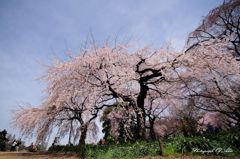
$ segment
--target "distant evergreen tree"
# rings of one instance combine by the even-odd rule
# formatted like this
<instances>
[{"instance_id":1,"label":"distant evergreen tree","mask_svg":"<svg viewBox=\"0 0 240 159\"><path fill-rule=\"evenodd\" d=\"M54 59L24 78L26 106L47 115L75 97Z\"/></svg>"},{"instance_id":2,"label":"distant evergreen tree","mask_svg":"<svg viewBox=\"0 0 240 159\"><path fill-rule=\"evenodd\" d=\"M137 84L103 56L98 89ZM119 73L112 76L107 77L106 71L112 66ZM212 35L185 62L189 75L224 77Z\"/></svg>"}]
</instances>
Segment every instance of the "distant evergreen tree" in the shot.
<instances>
[{"instance_id":1,"label":"distant evergreen tree","mask_svg":"<svg viewBox=\"0 0 240 159\"><path fill-rule=\"evenodd\" d=\"M0 132L0 151L6 151L6 144L8 140L6 136L7 136L7 132L4 128L4 130Z\"/></svg>"}]
</instances>

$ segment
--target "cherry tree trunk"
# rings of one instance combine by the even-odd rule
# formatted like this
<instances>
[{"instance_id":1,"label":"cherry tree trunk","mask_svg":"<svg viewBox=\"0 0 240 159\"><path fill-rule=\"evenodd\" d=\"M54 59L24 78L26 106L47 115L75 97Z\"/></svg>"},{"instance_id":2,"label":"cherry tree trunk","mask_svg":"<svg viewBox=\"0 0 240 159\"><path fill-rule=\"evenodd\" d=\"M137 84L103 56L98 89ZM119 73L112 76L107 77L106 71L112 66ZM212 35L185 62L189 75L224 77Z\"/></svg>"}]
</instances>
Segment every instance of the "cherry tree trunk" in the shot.
<instances>
[{"instance_id":1,"label":"cherry tree trunk","mask_svg":"<svg viewBox=\"0 0 240 159\"><path fill-rule=\"evenodd\" d=\"M150 128L150 136L153 141L156 140L156 137L154 129L154 123L155 119L151 119L149 120Z\"/></svg>"},{"instance_id":2,"label":"cherry tree trunk","mask_svg":"<svg viewBox=\"0 0 240 159\"><path fill-rule=\"evenodd\" d=\"M158 139L159 145L159 155L162 156L164 155L164 150L163 143L161 138Z\"/></svg>"},{"instance_id":3,"label":"cherry tree trunk","mask_svg":"<svg viewBox=\"0 0 240 159\"><path fill-rule=\"evenodd\" d=\"M85 141L87 133L88 128L88 124L84 124L83 126L82 124L82 127L80 131L81 131L81 135L80 137L78 151L78 155L81 159L85 159L86 157L86 145Z\"/></svg>"},{"instance_id":4,"label":"cherry tree trunk","mask_svg":"<svg viewBox=\"0 0 240 159\"><path fill-rule=\"evenodd\" d=\"M137 116L137 123L138 129L139 135L138 133L139 137L140 138L144 139L146 137L145 122L145 117L144 117L142 112L138 112L139 114Z\"/></svg>"}]
</instances>

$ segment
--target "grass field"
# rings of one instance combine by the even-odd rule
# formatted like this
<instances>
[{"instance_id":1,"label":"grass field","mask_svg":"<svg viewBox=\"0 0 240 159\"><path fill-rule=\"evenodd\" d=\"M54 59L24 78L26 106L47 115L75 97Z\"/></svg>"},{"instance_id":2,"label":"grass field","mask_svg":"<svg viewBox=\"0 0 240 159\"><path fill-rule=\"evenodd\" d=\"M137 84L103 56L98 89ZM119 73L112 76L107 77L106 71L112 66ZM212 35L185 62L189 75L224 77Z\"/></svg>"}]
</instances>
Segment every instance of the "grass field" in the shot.
<instances>
[{"instance_id":1,"label":"grass field","mask_svg":"<svg viewBox=\"0 0 240 159\"><path fill-rule=\"evenodd\" d=\"M0 159L79 159L75 156L69 155L53 154L43 154L37 153L39 154L34 153L30 153L26 152L27 153L8 152L0 152ZM139 158L142 159L172 159L176 158L183 159L193 159L191 158L198 159L230 159L228 158L236 159L240 159L240 157L223 157L217 156L219 157L211 156L213 157L207 156L181 156L179 157L149 157Z\"/></svg>"}]
</instances>

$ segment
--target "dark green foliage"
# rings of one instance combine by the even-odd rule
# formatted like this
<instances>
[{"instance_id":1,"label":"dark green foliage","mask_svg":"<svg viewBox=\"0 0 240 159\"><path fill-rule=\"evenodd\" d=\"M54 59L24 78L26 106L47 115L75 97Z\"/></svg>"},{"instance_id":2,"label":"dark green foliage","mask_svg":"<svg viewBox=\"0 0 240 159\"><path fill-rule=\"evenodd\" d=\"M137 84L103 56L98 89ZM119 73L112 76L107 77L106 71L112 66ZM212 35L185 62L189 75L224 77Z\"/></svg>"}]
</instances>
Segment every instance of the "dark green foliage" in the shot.
<instances>
[{"instance_id":1,"label":"dark green foliage","mask_svg":"<svg viewBox=\"0 0 240 159\"><path fill-rule=\"evenodd\" d=\"M212 150L215 146L215 144L213 142L208 139L204 137L189 137L179 136L174 138L166 144L168 145L166 146L170 146L174 147L174 151L180 153L187 153L192 152L195 150L193 149L206 150Z\"/></svg>"},{"instance_id":2,"label":"dark green foliage","mask_svg":"<svg viewBox=\"0 0 240 159\"><path fill-rule=\"evenodd\" d=\"M6 144L8 140L6 136L7 135L7 131L5 130L4 130L0 132L0 151L6 151Z\"/></svg>"},{"instance_id":3,"label":"dark green foliage","mask_svg":"<svg viewBox=\"0 0 240 159\"><path fill-rule=\"evenodd\" d=\"M163 139L163 148L164 156L177 156L182 154L193 155L206 155L229 156L240 156L240 133L239 129L233 129L228 131L222 131L218 133L212 134L214 133L206 133L202 135L189 137L179 136L169 139ZM86 153L87 157L94 158L136 158L146 156L154 156L159 155L160 151L159 147L159 143L156 141L138 141L133 143L127 143L115 144L112 142L107 145L86 145ZM78 150L78 146L57 146L51 147L49 149L50 152L71 152L76 153Z\"/></svg>"},{"instance_id":4,"label":"dark green foliage","mask_svg":"<svg viewBox=\"0 0 240 159\"><path fill-rule=\"evenodd\" d=\"M197 125L198 127L197 120L193 117L188 115L184 115L181 119L180 130L182 131L183 135L188 137L191 136L195 136L197 133Z\"/></svg>"},{"instance_id":5,"label":"dark green foliage","mask_svg":"<svg viewBox=\"0 0 240 159\"><path fill-rule=\"evenodd\" d=\"M212 134L208 133L201 136L188 137L180 136L174 137L173 139L165 141L166 145L165 147L165 151L167 155L172 155L178 153L187 154L208 155L212 155L231 156L235 156L240 154L239 147L240 142L239 141L239 136L240 132L236 130L233 130L233 132L221 132L217 134Z\"/></svg>"},{"instance_id":6,"label":"dark green foliage","mask_svg":"<svg viewBox=\"0 0 240 159\"><path fill-rule=\"evenodd\" d=\"M117 139L119 142L124 142L124 138L125 134L126 133L124 129L124 125L123 121L120 121L119 124L119 130L118 128L119 135Z\"/></svg>"},{"instance_id":7,"label":"dark green foliage","mask_svg":"<svg viewBox=\"0 0 240 159\"><path fill-rule=\"evenodd\" d=\"M104 134L104 139L107 140L108 140L109 136L110 138L111 124L111 120L107 118L107 116L110 112L111 114L112 109L111 106L110 108L106 108L103 112L103 116L101 117L101 121L103 121L103 126L102 124L103 128L102 131Z\"/></svg>"},{"instance_id":8,"label":"dark green foliage","mask_svg":"<svg viewBox=\"0 0 240 159\"><path fill-rule=\"evenodd\" d=\"M86 148L86 152L88 157L97 158L133 158L147 156L155 156L159 154L159 149L158 142L154 142L138 141L140 142L130 143L117 144L101 145L87 145ZM50 147L49 150L51 152L75 152L78 150L78 146L53 146L55 147Z\"/></svg>"},{"instance_id":9,"label":"dark green foliage","mask_svg":"<svg viewBox=\"0 0 240 159\"><path fill-rule=\"evenodd\" d=\"M177 113L178 123L177 128L181 134L186 137L196 136L198 133L198 129L197 131L198 126L199 114L198 115L199 110L198 110L194 107L194 103L193 99L189 98L187 102L187 104L182 105L182 107Z\"/></svg>"},{"instance_id":10,"label":"dark green foliage","mask_svg":"<svg viewBox=\"0 0 240 159\"><path fill-rule=\"evenodd\" d=\"M110 136L111 125L111 121L108 119L107 119L103 122L103 126L102 124L103 128L102 132L104 133L104 139L107 140L108 140L108 139Z\"/></svg>"},{"instance_id":11,"label":"dark green foliage","mask_svg":"<svg viewBox=\"0 0 240 159\"><path fill-rule=\"evenodd\" d=\"M139 134L137 122L135 118L135 117L128 113L128 110L126 110L126 107L121 107L123 106L117 103L111 107L104 109L103 114L101 118L101 120L103 123L103 128L102 132L104 133L104 139L108 142L122 143L123 142L130 142L135 141L140 139L136 137L139 136L136 134ZM125 112L127 116L127 119L125 115L125 117L118 119L118 121L114 121L118 123L118 128L117 132L119 133L112 134L111 132L112 126L111 119L108 118L108 116L114 109L116 110L120 110ZM126 129L125 125L127 124L129 127ZM115 139L115 141L111 140L114 139ZM130 121L132 122L129 122Z\"/></svg>"},{"instance_id":12,"label":"dark green foliage","mask_svg":"<svg viewBox=\"0 0 240 159\"><path fill-rule=\"evenodd\" d=\"M59 145L55 146L53 146L49 147L48 151L51 152L77 152L78 148L77 146L67 145L65 146Z\"/></svg>"},{"instance_id":13,"label":"dark green foliage","mask_svg":"<svg viewBox=\"0 0 240 159\"><path fill-rule=\"evenodd\" d=\"M213 133L209 133L205 134L206 137L216 141L219 143L223 143L223 144L228 146L236 150L236 151L240 151L240 128L233 128L229 130L223 130L218 133L214 134Z\"/></svg>"}]
</instances>

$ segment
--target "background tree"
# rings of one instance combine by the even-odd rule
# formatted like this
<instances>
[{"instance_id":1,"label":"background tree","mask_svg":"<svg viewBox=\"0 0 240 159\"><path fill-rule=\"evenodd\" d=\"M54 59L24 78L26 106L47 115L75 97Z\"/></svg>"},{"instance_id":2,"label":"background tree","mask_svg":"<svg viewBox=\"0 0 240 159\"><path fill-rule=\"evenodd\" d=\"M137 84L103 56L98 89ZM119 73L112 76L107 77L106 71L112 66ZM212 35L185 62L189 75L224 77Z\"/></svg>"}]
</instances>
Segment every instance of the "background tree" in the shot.
<instances>
[{"instance_id":1,"label":"background tree","mask_svg":"<svg viewBox=\"0 0 240 159\"><path fill-rule=\"evenodd\" d=\"M189 74L185 74L186 79L190 77L191 82L185 81L186 85L186 89L189 91L188 96L195 101L194 102L195 107L199 108L206 111L214 112L218 112L227 116L232 123L239 125L239 92L240 66L239 61L235 57L233 51L228 50L220 49L229 46L230 39L226 38L223 40L214 39L202 42L200 46L193 48L187 52L188 58L185 56L186 68Z\"/></svg>"},{"instance_id":2,"label":"background tree","mask_svg":"<svg viewBox=\"0 0 240 159\"><path fill-rule=\"evenodd\" d=\"M231 50L230 51L239 60L240 54L240 1L238 0L226 0L223 4L210 11L208 15L203 20L201 25L191 33L190 33L187 44L187 51L193 47L197 46L198 45L202 42L212 39L224 40L227 36L229 38L229 42L228 40L229 45L226 45L223 49Z\"/></svg>"},{"instance_id":3,"label":"background tree","mask_svg":"<svg viewBox=\"0 0 240 159\"><path fill-rule=\"evenodd\" d=\"M193 101L190 97L189 99L185 101L183 99L183 103L181 107L174 110L175 115L174 116L176 119L178 123L177 127L180 133L184 135L186 137L192 136L196 136L198 133L198 129L199 125L198 122L199 120L202 116L202 111L195 107L194 99Z\"/></svg>"},{"instance_id":4,"label":"background tree","mask_svg":"<svg viewBox=\"0 0 240 159\"><path fill-rule=\"evenodd\" d=\"M8 141L7 136L7 132L5 129L2 131L0 131L0 151L6 151L6 145Z\"/></svg>"},{"instance_id":5,"label":"background tree","mask_svg":"<svg viewBox=\"0 0 240 159\"><path fill-rule=\"evenodd\" d=\"M240 49L240 0L227 0L221 5L210 11L208 15L203 20L201 25L190 34L188 39L186 53L197 57L199 60L192 59L196 68L199 68L203 70L194 70L195 75L199 74L195 80L199 85L198 91L192 92L191 95L194 99L195 105L205 111L216 112L220 113L219 118L224 118L221 116L225 116L225 121L228 127L239 125L239 96L240 92L239 81L239 65Z\"/></svg>"},{"instance_id":6,"label":"background tree","mask_svg":"<svg viewBox=\"0 0 240 159\"><path fill-rule=\"evenodd\" d=\"M160 97L158 93L157 94L156 92L154 97L154 92L149 92L153 94L149 96L146 101L147 102L146 105L147 105L145 109L146 113L146 120L147 124L146 127L149 131L149 135L150 139L155 140L158 138L156 137L160 135L158 134L157 136L155 129L156 131L156 127L157 127L155 123L163 118L167 116L165 112L167 112L169 104L161 97ZM160 127L159 129L161 129Z\"/></svg>"}]
</instances>

